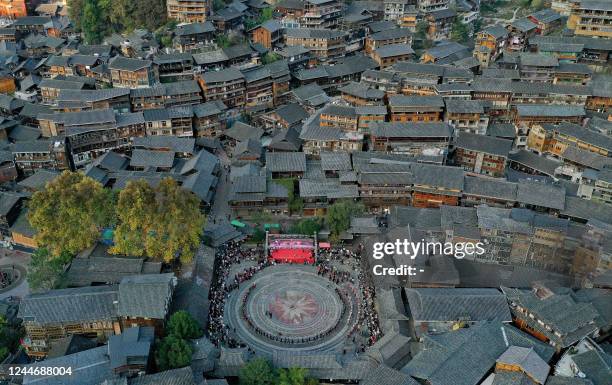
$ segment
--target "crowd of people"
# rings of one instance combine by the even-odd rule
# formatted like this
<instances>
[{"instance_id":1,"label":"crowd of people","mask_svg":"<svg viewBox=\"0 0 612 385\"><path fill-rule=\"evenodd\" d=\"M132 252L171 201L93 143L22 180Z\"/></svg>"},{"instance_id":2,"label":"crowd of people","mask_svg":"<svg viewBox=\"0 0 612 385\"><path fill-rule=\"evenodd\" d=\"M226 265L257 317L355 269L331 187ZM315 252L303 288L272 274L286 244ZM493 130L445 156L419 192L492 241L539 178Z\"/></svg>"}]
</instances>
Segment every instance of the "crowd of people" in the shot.
<instances>
[{"instance_id":1,"label":"crowd of people","mask_svg":"<svg viewBox=\"0 0 612 385\"><path fill-rule=\"evenodd\" d=\"M209 296L210 307L208 321L208 334L211 340L217 347L224 343L231 347L238 346L238 343L229 335L227 326L224 322L224 310L225 302L230 292L242 281L246 280L246 276L241 274L240 276L236 275L232 284L226 284L232 265L245 261L257 261L259 266L262 262L260 260L263 253L259 248L243 249L241 241L231 241L217 248L215 260L213 280L210 287ZM246 274L254 274L255 272Z\"/></svg>"},{"instance_id":2,"label":"crowd of people","mask_svg":"<svg viewBox=\"0 0 612 385\"><path fill-rule=\"evenodd\" d=\"M329 248L320 250L316 266L317 274L326 278L339 285L346 284L351 287L352 293L336 291L344 303L342 317L346 316L346 309L351 309L350 315L356 319L355 324L351 326L347 336L357 344L357 350L365 351L366 347L374 344L382 336L377 313L375 309L375 293L368 274L364 274L360 269L356 280L353 268L359 265L359 253L346 248ZM257 272L275 263L264 257L263 249L259 248L244 249L241 242L231 241L218 248L215 260L215 272L209 294L210 308L207 331L211 340L216 346L225 345L232 347L240 346L239 342L233 339L224 320L224 306L230 292L235 289L241 284L251 279ZM246 309L246 300L256 285L252 285L243 299L241 314L248 324L256 333L277 342L293 344L305 344L325 337L334 332L337 325L314 336L304 337L289 337L264 331L256 327L250 319ZM234 275L230 282L229 276L232 266L247 261L253 261L257 263ZM355 334L359 331L368 334L363 343L357 342ZM338 263L348 265L355 264L347 271L340 270L336 267ZM357 304L353 307L349 298L354 298ZM357 315L352 315L353 310L357 310ZM359 288L354 284L357 280Z\"/></svg>"}]
</instances>

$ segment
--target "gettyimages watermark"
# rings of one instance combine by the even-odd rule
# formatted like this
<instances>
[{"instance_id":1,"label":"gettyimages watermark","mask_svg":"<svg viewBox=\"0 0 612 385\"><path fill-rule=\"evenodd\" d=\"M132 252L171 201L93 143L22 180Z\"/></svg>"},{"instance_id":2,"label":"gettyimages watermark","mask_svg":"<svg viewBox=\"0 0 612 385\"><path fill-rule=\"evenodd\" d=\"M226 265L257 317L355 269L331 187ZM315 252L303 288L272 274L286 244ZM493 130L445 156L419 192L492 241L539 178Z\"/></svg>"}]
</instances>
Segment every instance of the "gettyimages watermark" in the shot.
<instances>
[{"instance_id":1,"label":"gettyimages watermark","mask_svg":"<svg viewBox=\"0 0 612 385\"><path fill-rule=\"evenodd\" d=\"M386 256L403 255L413 260L419 256L430 255L441 255L452 256L458 259L462 259L466 257L472 258L477 255L483 255L486 251L482 242L433 242L422 240L418 242L413 242L407 239L398 239L394 242L377 242L373 244L372 257L376 260L381 260ZM424 271L424 269L410 265L402 265L394 267L386 267L376 263L373 267L373 273L378 276L393 275L397 276L404 275L413 276Z\"/></svg>"}]
</instances>

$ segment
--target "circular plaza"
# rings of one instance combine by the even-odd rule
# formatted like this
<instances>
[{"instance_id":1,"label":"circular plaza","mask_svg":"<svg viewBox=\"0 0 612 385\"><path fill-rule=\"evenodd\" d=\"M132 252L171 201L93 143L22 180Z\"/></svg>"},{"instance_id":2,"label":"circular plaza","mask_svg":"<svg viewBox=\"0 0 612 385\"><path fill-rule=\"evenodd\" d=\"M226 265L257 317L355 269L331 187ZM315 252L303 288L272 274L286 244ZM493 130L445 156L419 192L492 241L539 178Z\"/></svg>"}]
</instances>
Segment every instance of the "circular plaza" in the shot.
<instances>
[{"instance_id":1,"label":"circular plaza","mask_svg":"<svg viewBox=\"0 0 612 385\"><path fill-rule=\"evenodd\" d=\"M359 320L359 301L356 288L349 282L335 282L320 274L314 266L289 264L269 266L263 269L230 293L225 308L226 323L237 339L259 352L269 354L280 349L289 349L293 351L326 351L339 349L344 345L346 338Z\"/></svg>"}]
</instances>

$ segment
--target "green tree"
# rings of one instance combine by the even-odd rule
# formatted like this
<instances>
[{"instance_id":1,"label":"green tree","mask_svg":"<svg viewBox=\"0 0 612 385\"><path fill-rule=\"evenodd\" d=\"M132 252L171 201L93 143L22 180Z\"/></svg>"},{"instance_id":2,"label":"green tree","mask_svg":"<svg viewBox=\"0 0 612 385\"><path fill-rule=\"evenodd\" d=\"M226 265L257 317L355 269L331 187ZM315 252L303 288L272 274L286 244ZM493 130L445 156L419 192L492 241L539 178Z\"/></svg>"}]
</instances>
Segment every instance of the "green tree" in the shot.
<instances>
[{"instance_id":1,"label":"green tree","mask_svg":"<svg viewBox=\"0 0 612 385\"><path fill-rule=\"evenodd\" d=\"M259 23L263 23L273 18L273 8L271 7L266 7L268 8L264 8L261 13L259 19Z\"/></svg>"},{"instance_id":2,"label":"green tree","mask_svg":"<svg viewBox=\"0 0 612 385\"><path fill-rule=\"evenodd\" d=\"M278 374L278 378L277 385L315 385L319 382L314 379L307 377L308 370L303 368L290 368L286 369L280 369Z\"/></svg>"},{"instance_id":3,"label":"green tree","mask_svg":"<svg viewBox=\"0 0 612 385\"><path fill-rule=\"evenodd\" d=\"M70 254L64 252L58 256L52 256L46 248L38 248L32 255L28 268L27 279L30 289L34 292L39 292L51 290L60 286L63 278L65 265L69 263L72 258Z\"/></svg>"},{"instance_id":4,"label":"green tree","mask_svg":"<svg viewBox=\"0 0 612 385\"><path fill-rule=\"evenodd\" d=\"M47 247L52 255L59 255L64 251L75 254L93 245L99 237L101 228L113 224L114 214L114 197L112 191L104 188L100 183L78 172L65 171L52 181L48 183L44 189L33 194L29 207L28 218L30 223L37 233L36 238L38 244Z\"/></svg>"},{"instance_id":5,"label":"green tree","mask_svg":"<svg viewBox=\"0 0 612 385\"><path fill-rule=\"evenodd\" d=\"M81 31L81 17L82 19L85 4L85 0L68 0L67 4L68 6L68 14L70 19L73 23L76 31Z\"/></svg>"},{"instance_id":6,"label":"green tree","mask_svg":"<svg viewBox=\"0 0 612 385\"><path fill-rule=\"evenodd\" d=\"M192 193L180 187L173 178L164 178L155 189L143 180L131 182L119 193L117 208L118 225L115 231L114 246L110 249L110 253L140 256L145 255L168 262L174 261L178 256L183 263L191 261L200 242L205 219L199 208L199 199Z\"/></svg>"},{"instance_id":7,"label":"green tree","mask_svg":"<svg viewBox=\"0 0 612 385\"><path fill-rule=\"evenodd\" d=\"M167 326L168 333L184 339L193 339L198 338L202 336L203 332L201 328L191 314L184 310L180 310L172 314L168 322L168 328Z\"/></svg>"},{"instance_id":8,"label":"green tree","mask_svg":"<svg viewBox=\"0 0 612 385\"><path fill-rule=\"evenodd\" d=\"M229 38L225 35L218 35L215 40L216 43L218 47L222 48L226 48L230 46L231 44L231 42Z\"/></svg>"},{"instance_id":9,"label":"green tree","mask_svg":"<svg viewBox=\"0 0 612 385\"><path fill-rule=\"evenodd\" d=\"M427 34L429 29L429 25L427 21L426 20L422 20L417 23L416 28L416 35L419 39L424 40L427 38Z\"/></svg>"},{"instance_id":10,"label":"green tree","mask_svg":"<svg viewBox=\"0 0 612 385\"><path fill-rule=\"evenodd\" d=\"M20 340L24 335L24 329L19 325L10 325L3 316L0 316L0 362L2 362L11 352L15 353L19 348L20 344Z\"/></svg>"},{"instance_id":11,"label":"green tree","mask_svg":"<svg viewBox=\"0 0 612 385\"><path fill-rule=\"evenodd\" d=\"M343 201L338 201L328 207L326 218L326 222L330 230L332 237L337 238L342 232L347 230L350 226L351 217L360 215L364 212L364 208L363 204L354 202L350 200L341 200Z\"/></svg>"},{"instance_id":12,"label":"green tree","mask_svg":"<svg viewBox=\"0 0 612 385\"><path fill-rule=\"evenodd\" d=\"M157 366L159 370L165 370L184 367L191 363L192 348L186 340L174 335L168 335L159 342L155 354L155 358Z\"/></svg>"},{"instance_id":13,"label":"green tree","mask_svg":"<svg viewBox=\"0 0 612 385\"><path fill-rule=\"evenodd\" d=\"M262 59L262 63L264 64L268 64L272 63L281 59L281 56L276 53L272 52L268 52Z\"/></svg>"},{"instance_id":14,"label":"green tree","mask_svg":"<svg viewBox=\"0 0 612 385\"><path fill-rule=\"evenodd\" d=\"M462 43L466 42L469 38L469 30L468 26L464 24L456 18L452 26L451 35L451 39L454 41Z\"/></svg>"},{"instance_id":15,"label":"green tree","mask_svg":"<svg viewBox=\"0 0 612 385\"><path fill-rule=\"evenodd\" d=\"M291 228L289 232L296 234L307 234L311 235L315 232L319 232L322 226L321 222L323 221L318 217L314 219L310 218L303 219L294 224Z\"/></svg>"},{"instance_id":16,"label":"green tree","mask_svg":"<svg viewBox=\"0 0 612 385\"><path fill-rule=\"evenodd\" d=\"M250 361L240 370L239 377L239 381L240 385L276 385L276 376L272 367L268 361L262 358L257 358Z\"/></svg>"},{"instance_id":17,"label":"green tree","mask_svg":"<svg viewBox=\"0 0 612 385\"><path fill-rule=\"evenodd\" d=\"M480 17L476 19L473 24L474 34L475 34L481 31L482 30L482 26L483 22L482 17L481 19Z\"/></svg>"},{"instance_id":18,"label":"green tree","mask_svg":"<svg viewBox=\"0 0 612 385\"><path fill-rule=\"evenodd\" d=\"M105 35L107 23L106 22L107 17L104 13L102 8L99 7L98 0L85 0L85 6L84 4L83 14L80 25L84 35L85 41L90 44L96 44L101 42Z\"/></svg>"},{"instance_id":19,"label":"green tree","mask_svg":"<svg viewBox=\"0 0 612 385\"><path fill-rule=\"evenodd\" d=\"M225 7L226 4L225 3L223 0L213 0L213 10L216 11L217 11Z\"/></svg>"},{"instance_id":20,"label":"green tree","mask_svg":"<svg viewBox=\"0 0 612 385\"><path fill-rule=\"evenodd\" d=\"M544 2L543 0L531 0L530 7L538 11L543 9L545 7Z\"/></svg>"}]
</instances>

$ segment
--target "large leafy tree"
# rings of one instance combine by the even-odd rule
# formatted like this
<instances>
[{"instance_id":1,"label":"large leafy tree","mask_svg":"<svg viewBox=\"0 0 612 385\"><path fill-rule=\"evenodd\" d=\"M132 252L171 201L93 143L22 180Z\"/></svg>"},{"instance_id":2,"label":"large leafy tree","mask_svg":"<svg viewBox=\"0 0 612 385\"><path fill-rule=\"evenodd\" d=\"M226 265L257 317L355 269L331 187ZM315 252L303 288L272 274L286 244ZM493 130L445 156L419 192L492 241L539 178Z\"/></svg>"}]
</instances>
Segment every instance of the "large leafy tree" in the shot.
<instances>
[{"instance_id":1,"label":"large leafy tree","mask_svg":"<svg viewBox=\"0 0 612 385\"><path fill-rule=\"evenodd\" d=\"M171 178L164 178L155 189L142 180L129 183L119 194L117 209L118 225L115 232L115 244L110 251L116 254L123 254L139 256L145 255L169 262L178 257L184 262L191 261L200 242L205 219L199 208L199 199L192 193L183 189Z\"/></svg>"},{"instance_id":2,"label":"large leafy tree","mask_svg":"<svg viewBox=\"0 0 612 385\"><path fill-rule=\"evenodd\" d=\"M71 255L65 252L57 256L52 256L46 248L38 248L32 255L28 268L27 279L30 289L34 292L38 292L45 291L56 288L61 285L62 280L64 273L64 266L71 261Z\"/></svg>"},{"instance_id":3,"label":"large leafy tree","mask_svg":"<svg viewBox=\"0 0 612 385\"><path fill-rule=\"evenodd\" d=\"M326 216L326 222L333 237L338 237L341 233L349 228L351 217L359 215L364 212L363 204L354 202L350 200L344 200L342 201L337 201L328 208Z\"/></svg>"},{"instance_id":4,"label":"large leafy tree","mask_svg":"<svg viewBox=\"0 0 612 385\"><path fill-rule=\"evenodd\" d=\"M175 335L168 335L161 340L157 347L155 354L155 358L158 369L165 370L184 367L190 364L193 351L188 342Z\"/></svg>"},{"instance_id":5,"label":"large leafy tree","mask_svg":"<svg viewBox=\"0 0 612 385\"><path fill-rule=\"evenodd\" d=\"M179 337L185 339L193 339L198 338L202 336L203 332L201 328L196 321L186 310L181 310L174 313L170 318L168 322L168 328L167 326L168 333Z\"/></svg>"},{"instance_id":6,"label":"large leafy tree","mask_svg":"<svg viewBox=\"0 0 612 385\"><path fill-rule=\"evenodd\" d=\"M30 223L37 233L36 238L38 244L47 247L52 255L57 256L65 252L75 254L93 245L99 237L101 228L110 225L114 218L114 204L112 191L104 188L100 183L78 172L65 171L52 181L48 183L44 189L33 194L29 207L28 218Z\"/></svg>"},{"instance_id":7,"label":"large leafy tree","mask_svg":"<svg viewBox=\"0 0 612 385\"><path fill-rule=\"evenodd\" d=\"M280 369L278 374L278 378L277 385L315 385L319 382L317 380L307 377L308 370L303 368L290 368L286 369Z\"/></svg>"},{"instance_id":8,"label":"large leafy tree","mask_svg":"<svg viewBox=\"0 0 612 385\"><path fill-rule=\"evenodd\" d=\"M104 11L99 5L97 0L85 0L84 4L83 13L80 24L86 42L90 44L96 44L102 41L107 31L107 16Z\"/></svg>"},{"instance_id":9,"label":"large leafy tree","mask_svg":"<svg viewBox=\"0 0 612 385\"><path fill-rule=\"evenodd\" d=\"M268 361L262 358L257 358L250 361L240 370L239 377L239 381L240 385L272 385L276 384L276 376L274 370Z\"/></svg>"},{"instance_id":10,"label":"large leafy tree","mask_svg":"<svg viewBox=\"0 0 612 385\"><path fill-rule=\"evenodd\" d=\"M451 35L451 39L454 41L462 43L466 42L469 38L469 30L468 26L463 23L459 20L455 19L452 26Z\"/></svg>"}]
</instances>

